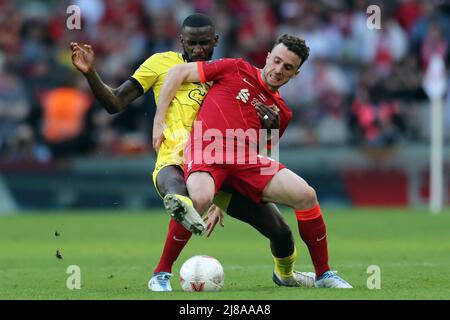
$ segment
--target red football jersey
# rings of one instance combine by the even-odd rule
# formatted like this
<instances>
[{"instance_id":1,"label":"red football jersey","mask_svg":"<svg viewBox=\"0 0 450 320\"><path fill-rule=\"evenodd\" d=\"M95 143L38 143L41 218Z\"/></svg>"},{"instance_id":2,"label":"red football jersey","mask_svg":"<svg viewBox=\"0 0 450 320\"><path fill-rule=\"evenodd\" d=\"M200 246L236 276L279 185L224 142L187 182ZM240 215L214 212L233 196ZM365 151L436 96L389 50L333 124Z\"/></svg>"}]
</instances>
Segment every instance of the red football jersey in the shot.
<instances>
[{"instance_id":1,"label":"red football jersey","mask_svg":"<svg viewBox=\"0 0 450 320\"><path fill-rule=\"evenodd\" d=\"M225 138L227 129L241 129L245 130L250 129L261 129L261 123L256 110L255 105L259 102L269 106L274 105L279 108L280 128L279 133L281 137L292 117L292 113L278 93L272 92L263 82L260 70L242 59L220 59L218 60L206 61L197 63L201 81L205 83L211 81L215 82L214 83L203 102L197 117L197 121L201 121L203 131L213 128L220 130Z\"/></svg>"}]
</instances>

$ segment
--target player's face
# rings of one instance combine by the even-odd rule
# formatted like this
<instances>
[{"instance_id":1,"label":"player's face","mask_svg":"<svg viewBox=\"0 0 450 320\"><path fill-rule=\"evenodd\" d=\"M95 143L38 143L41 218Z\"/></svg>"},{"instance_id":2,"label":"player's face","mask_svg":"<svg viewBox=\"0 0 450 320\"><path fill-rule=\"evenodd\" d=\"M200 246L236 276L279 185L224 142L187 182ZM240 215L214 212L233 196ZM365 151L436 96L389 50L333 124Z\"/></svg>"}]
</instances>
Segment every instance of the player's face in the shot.
<instances>
[{"instance_id":1,"label":"player's face","mask_svg":"<svg viewBox=\"0 0 450 320\"><path fill-rule=\"evenodd\" d=\"M214 48L217 44L218 40L218 35L215 34L213 28L209 26L205 27L185 27L182 32L180 38L182 47L183 47L185 56L187 57L189 62L210 60L212 57Z\"/></svg>"},{"instance_id":2,"label":"player's face","mask_svg":"<svg viewBox=\"0 0 450 320\"><path fill-rule=\"evenodd\" d=\"M263 79L267 86L275 91L280 87L288 82L290 79L295 77L299 72L298 70L301 62L301 59L293 52L288 49L285 45L280 43L276 46L273 49L268 55L266 60L266 64L264 68L262 73Z\"/></svg>"}]
</instances>

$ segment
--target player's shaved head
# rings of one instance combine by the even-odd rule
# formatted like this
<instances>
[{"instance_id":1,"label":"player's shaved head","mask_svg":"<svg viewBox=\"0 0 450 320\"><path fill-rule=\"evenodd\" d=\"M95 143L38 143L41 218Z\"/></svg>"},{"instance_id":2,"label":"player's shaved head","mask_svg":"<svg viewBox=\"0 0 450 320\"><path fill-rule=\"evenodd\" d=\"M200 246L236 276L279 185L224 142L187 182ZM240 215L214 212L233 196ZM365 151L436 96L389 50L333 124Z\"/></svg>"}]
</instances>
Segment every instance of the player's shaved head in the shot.
<instances>
[{"instance_id":1,"label":"player's shaved head","mask_svg":"<svg viewBox=\"0 0 450 320\"><path fill-rule=\"evenodd\" d=\"M186 18L183 22L182 27L182 29L185 29L185 27L191 27L195 28L206 27L212 27L213 31L215 28L214 24L211 18L207 15L200 13L194 13Z\"/></svg>"}]
</instances>

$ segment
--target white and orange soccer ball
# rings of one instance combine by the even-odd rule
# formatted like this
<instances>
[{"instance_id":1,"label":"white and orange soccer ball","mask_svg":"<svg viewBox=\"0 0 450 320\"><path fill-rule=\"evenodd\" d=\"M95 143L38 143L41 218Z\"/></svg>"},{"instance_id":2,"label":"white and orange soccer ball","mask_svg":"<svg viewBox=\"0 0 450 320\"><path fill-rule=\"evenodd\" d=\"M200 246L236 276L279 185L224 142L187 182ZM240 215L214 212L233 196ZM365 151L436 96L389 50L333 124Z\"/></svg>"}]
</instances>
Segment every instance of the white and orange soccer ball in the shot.
<instances>
[{"instance_id":1,"label":"white and orange soccer ball","mask_svg":"<svg viewBox=\"0 0 450 320\"><path fill-rule=\"evenodd\" d=\"M187 292L204 291L218 291L222 289L224 285L224 271L220 262L213 257L205 255L198 255L192 257L185 261L180 270L180 284L183 290Z\"/></svg>"}]
</instances>

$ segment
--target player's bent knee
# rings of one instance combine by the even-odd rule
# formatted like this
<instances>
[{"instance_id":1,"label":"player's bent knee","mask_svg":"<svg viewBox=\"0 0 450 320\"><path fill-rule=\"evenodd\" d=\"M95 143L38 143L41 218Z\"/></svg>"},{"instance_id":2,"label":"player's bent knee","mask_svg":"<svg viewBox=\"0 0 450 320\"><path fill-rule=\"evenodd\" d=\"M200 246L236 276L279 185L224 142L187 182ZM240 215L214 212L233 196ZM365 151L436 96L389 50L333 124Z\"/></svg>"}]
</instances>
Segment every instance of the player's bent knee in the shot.
<instances>
[{"instance_id":1,"label":"player's bent knee","mask_svg":"<svg viewBox=\"0 0 450 320\"><path fill-rule=\"evenodd\" d=\"M202 213L208 209L212 202L213 201L214 195L203 192L197 192L193 194L190 194L192 200L195 208L199 213Z\"/></svg>"},{"instance_id":2,"label":"player's bent knee","mask_svg":"<svg viewBox=\"0 0 450 320\"><path fill-rule=\"evenodd\" d=\"M184 196L188 196L188 195L183 173L180 168L176 166L171 165L161 169L156 178L156 182L159 193L164 197L167 194L179 194Z\"/></svg>"},{"instance_id":3,"label":"player's bent knee","mask_svg":"<svg viewBox=\"0 0 450 320\"><path fill-rule=\"evenodd\" d=\"M165 188L167 191L167 193L172 193L179 194L187 196L188 195L187 190L184 179L185 178L173 176L168 179Z\"/></svg>"},{"instance_id":4,"label":"player's bent knee","mask_svg":"<svg viewBox=\"0 0 450 320\"><path fill-rule=\"evenodd\" d=\"M214 198L215 188L214 181L210 174L205 172L194 172L188 177L186 185L188 189L189 195L193 202L195 208L199 213L203 213L207 209L208 209Z\"/></svg>"},{"instance_id":5,"label":"player's bent knee","mask_svg":"<svg viewBox=\"0 0 450 320\"><path fill-rule=\"evenodd\" d=\"M301 190L298 195L296 203L295 208L296 209L302 210L311 208L317 205L318 202L317 197L315 190L312 187L308 186Z\"/></svg>"}]
</instances>

